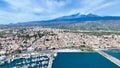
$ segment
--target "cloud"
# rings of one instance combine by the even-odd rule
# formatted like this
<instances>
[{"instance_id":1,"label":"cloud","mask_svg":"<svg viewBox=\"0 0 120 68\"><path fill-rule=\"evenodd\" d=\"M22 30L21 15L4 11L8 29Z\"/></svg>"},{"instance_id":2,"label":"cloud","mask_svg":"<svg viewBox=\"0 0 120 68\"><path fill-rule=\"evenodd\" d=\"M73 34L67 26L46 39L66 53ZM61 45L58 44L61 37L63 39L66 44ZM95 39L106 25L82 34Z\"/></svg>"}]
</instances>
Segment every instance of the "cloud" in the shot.
<instances>
[{"instance_id":1,"label":"cloud","mask_svg":"<svg viewBox=\"0 0 120 68\"><path fill-rule=\"evenodd\" d=\"M0 24L5 23L15 23L20 22L31 21L42 20L51 19L62 16L67 15L78 13L94 13L100 15L111 15L111 14L112 13L112 16L113 15L118 15L116 14L120 15L120 13L118 12L120 8L119 7L120 1L118 0L112 0L108 1L104 0L91 0L93 1L89 0L0 0ZM111 12L114 11L112 12L116 12L114 13ZM109 10L112 10L113 11L111 11ZM104 9L104 13L103 11Z\"/></svg>"},{"instance_id":2,"label":"cloud","mask_svg":"<svg viewBox=\"0 0 120 68\"><path fill-rule=\"evenodd\" d=\"M11 9L13 9L13 11L18 11L19 13L19 11L23 12L21 11L29 13L35 13L33 12L38 13L46 13L44 12L48 13L55 12L52 10L56 10L56 9L61 7L65 5L66 1L62 1L62 0L61 1L57 0L45 0L47 1L43 0L21 0L23 1L19 0L4 0L11 5Z\"/></svg>"}]
</instances>

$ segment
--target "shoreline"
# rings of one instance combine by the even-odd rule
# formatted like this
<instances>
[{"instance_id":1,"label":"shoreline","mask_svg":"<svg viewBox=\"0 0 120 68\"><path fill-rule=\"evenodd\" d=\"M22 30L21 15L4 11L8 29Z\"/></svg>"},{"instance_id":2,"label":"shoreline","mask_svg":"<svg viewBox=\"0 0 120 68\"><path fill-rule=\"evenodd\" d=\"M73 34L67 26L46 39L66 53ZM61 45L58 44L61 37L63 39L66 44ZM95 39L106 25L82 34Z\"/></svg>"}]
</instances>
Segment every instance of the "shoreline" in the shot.
<instances>
[{"instance_id":1,"label":"shoreline","mask_svg":"<svg viewBox=\"0 0 120 68\"><path fill-rule=\"evenodd\" d=\"M81 52L81 50L79 49L57 49L59 50L55 50L55 52Z\"/></svg>"},{"instance_id":2,"label":"shoreline","mask_svg":"<svg viewBox=\"0 0 120 68\"><path fill-rule=\"evenodd\" d=\"M60 52L64 52L66 53L69 52L67 53L72 52L74 53L75 52L79 52L77 53L81 52L79 53L84 52L97 52L95 51L82 51L79 49L60 49L56 50L53 50L58 53Z\"/></svg>"},{"instance_id":3,"label":"shoreline","mask_svg":"<svg viewBox=\"0 0 120 68\"><path fill-rule=\"evenodd\" d=\"M82 51L79 49L72 48L74 49L65 48L67 49L59 49L51 51L48 52L50 53L42 52L32 52L28 53L30 52L26 53L19 54L4 56L6 57L2 60L0 60L0 65L4 64L5 62L9 63L13 62L13 61L18 59L25 58L26 59L27 58L41 56L49 56L47 57L51 59L51 61L49 63L51 66L54 61L52 61L56 59L54 58L57 57L58 53L93 53L98 51L94 50L96 51ZM99 50L103 50L101 49L96 49ZM120 48L115 48L118 49ZM107 48L106 50L108 50ZM1 56L0 55L0 57L1 57ZM49 67L50 67L50 66L49 65Z\"/></svg>"}]
</instances>

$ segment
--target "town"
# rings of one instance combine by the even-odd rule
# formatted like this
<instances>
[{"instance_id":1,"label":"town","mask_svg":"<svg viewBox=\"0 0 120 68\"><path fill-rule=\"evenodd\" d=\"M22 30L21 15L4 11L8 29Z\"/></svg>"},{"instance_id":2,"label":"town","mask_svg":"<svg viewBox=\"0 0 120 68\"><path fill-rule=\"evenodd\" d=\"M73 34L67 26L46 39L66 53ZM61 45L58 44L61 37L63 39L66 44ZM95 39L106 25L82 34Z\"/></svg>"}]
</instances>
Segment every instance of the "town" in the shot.
<instances>
[{"instance_id":1,"label":"town","mask_svg":"<svg viewBox=\"0 0 120 68\"><path fill-rule=\"evenodd\" d=\"M65 29L47 28L42 27L38 26L32 26L30 27L20 27L2 28L0 30L0 61L3 61L7 56L12 57L11 59L15 59L15 56L20 58L21 53L22 55L24 54L23 58L24 57L28 56L27 57L31 55L40 55L39 53L46 54L48 54L46 55L55 53L54 54L60 51L60 50L64 52L64 51L73 52L70 50L75 50L80 52L85 51L91 52L95 50L96 49L104 49L115 48L119 48L120 46L120 35L113 34L107 35L102 35L98 36L90 34L84 33L84 31L78 32ZM9 60L9 59L7 60L8 62ZM0 63L1 65L2 63L2 62ZM10 62L12 62L11 60ZM65 50L66 49L68 50ZM52 59L53 61L53 58Z\"/></svg>"},{"instance_id":2,"label":"town","mask_svg":"<svg viewBox=\"0 0 120 68\"><path fill-rule=\"evenodd\" d=\"M76 33L74 32L61 29L49 28L44 28L36 26L37 27L26 27L12 28L0 29L0 55L4 55L14 53L12 54L16 53L20 53L28 51L28 52L31 51L38 51L51 50L66 48L79 47L79 48L81 47L94 49L101 48L101 49L114 48L120 47L120 35L114 35L116 34L108 35L97 36L93 35L89 35L82 33Z\"/></svg>"}]
</instances>

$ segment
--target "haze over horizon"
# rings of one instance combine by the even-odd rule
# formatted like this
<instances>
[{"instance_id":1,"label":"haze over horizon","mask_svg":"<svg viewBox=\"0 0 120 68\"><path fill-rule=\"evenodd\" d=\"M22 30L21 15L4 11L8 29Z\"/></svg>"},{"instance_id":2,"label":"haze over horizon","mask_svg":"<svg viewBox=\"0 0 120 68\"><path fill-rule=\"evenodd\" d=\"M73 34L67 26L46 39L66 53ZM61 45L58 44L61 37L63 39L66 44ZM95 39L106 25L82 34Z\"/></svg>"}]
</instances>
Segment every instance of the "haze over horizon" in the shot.
<instances>
[{"instance_id":1,"label":"haze over horizon","mask_svg":"<svg viewBox=\"0 0 120 68\"><path fill-rule=\"evenodd\" d=\"M89 0L0 0L0 24L16 23L20 22L35 21L45 20L52 19L63 16L79 13L84 14L92 13L97 15L104 16L120 16L120 11L119 13L120 9L119 4L120 4L120 0L92 0L93 1Z\"/></svg>"}]
</instances>

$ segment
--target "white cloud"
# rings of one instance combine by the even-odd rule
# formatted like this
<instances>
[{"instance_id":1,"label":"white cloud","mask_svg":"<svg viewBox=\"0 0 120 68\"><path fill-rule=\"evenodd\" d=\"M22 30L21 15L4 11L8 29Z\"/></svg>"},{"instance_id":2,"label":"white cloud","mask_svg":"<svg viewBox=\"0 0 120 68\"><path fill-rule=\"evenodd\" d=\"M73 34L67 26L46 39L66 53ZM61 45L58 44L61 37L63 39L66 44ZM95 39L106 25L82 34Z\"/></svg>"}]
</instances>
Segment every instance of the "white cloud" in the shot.
<instances>
[{"instance_id":1,"label":"white cloud","mask_svg":"<svg viewBox=\"0 0 120 68\"><path fill-rule=\"evenodd\" d=\"M30 12L34 12L45 13L50 13L55 11L53 10L56 10L60 7L64 6L66 3L66 1L59 1L59 2L55 0L4 0L10 4L12 9L16 11Z\"/></svg>"},{"instance_id":2,"label":"white cloud","mask_svg":"<svg viewBox=\"0 0 120 68\"><path fill-rule=\"evenodd\" d=\"M39 9L40 10L44 9L40 6L39 5L35 5L37 4L35 3L31 0L6 0L6 2L7 2L12 6L10 6L12 10L13 8L13 11L22 12L34 12L35 9L35 12L37 7L37 11Z\"/></svg>"},{"instance_id":3,"label":"white cloud","mask_svg":"<svg viewBox=\"0 0 120 68\"><path fill-rule=\"evenodd\" d=\"M110 2L103 4L97 8L93 10L96 11L106 8L115 4L114 2Z\"/></svg>"},{"instance_id":4,"label":"white cloud","mask_svg":"<svg viewBox=\"0 0 120 68\"><path fill-rule=\"evenodd\" d=\"M7 23L18 22L38 20L46 19L50 19L66 15L74 14L79 12L80 13L85 13L83 14L89 13L93 13L100 14L98 13L108 14L110 9L114 11L118 14L118 12L117 12L119 8L120 1L118 0L112 0L108 1L104 0L3 0L8 3L10 8L5 8L10 11L8 11L1 9L0 10L0 21L1 19L0 23L6 22ZM103 10L107 10L103 12L102 12Z\"/></svg>"}]
</instances>

